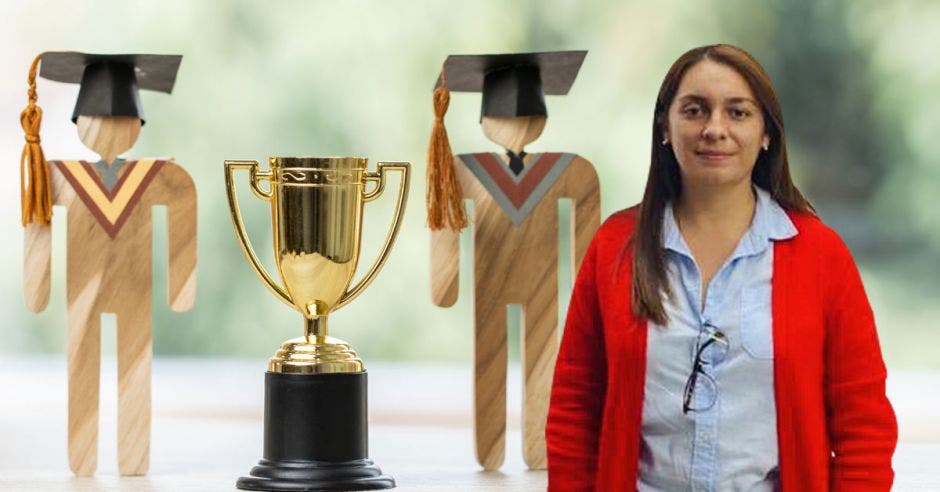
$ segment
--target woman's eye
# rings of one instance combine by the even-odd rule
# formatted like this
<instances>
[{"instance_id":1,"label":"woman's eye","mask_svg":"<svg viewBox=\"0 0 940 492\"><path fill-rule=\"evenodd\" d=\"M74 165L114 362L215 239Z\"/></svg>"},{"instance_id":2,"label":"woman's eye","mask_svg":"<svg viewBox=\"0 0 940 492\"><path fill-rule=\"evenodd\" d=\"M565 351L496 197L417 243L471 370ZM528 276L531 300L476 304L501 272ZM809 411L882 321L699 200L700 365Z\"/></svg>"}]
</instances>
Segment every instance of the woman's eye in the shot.
<instances>
[{"instance_id":1,"label":"woman's eye","mask_svg":"<svg viewBox=\"0 0 940 492\"><path fill-rule=\"evenodd\" d=\"M749 111L742 109L733 108L729 111L732 118L740 120L750 116L751 113Z\"/></svg>"},{"instance_id":2,"label":"woman's eye","mask_svg":"<svg viewBox=\"0 0 940 492\"><path fill-rule=\"evenodd\" d=\"M698 106L688 106L682 109L682 114L688 117L694 117L698 116L702 113L702 109Z\"/></svg>"}]
</instances>

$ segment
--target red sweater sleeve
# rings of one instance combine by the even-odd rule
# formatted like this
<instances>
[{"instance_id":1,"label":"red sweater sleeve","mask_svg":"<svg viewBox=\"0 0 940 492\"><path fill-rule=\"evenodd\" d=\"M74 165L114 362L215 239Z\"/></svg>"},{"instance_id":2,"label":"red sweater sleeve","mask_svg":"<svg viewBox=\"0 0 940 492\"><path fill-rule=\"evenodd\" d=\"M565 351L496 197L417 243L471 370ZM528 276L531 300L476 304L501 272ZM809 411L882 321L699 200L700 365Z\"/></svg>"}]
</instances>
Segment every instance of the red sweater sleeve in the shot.
<instances>
[{"instance_id":1,"label":"red sweater sleeve","mask_svg":"<svg viewBox=\"0 0 940 492\"><path fill-rule=\"evenodd\" d=\"M602 320L599 308L596 279L597 273L597 244L596 238L587 251L574 286L555 371L546 429L549 491L590 491L594 489L598 451L598 441L606 384L606 365L604 355Z\"/></svg>"},{"instance_id":2,"label":"red sweater sleeve","mask_svg":"<svg viewBox=\"0 0 940 492\"><path fill-rule=\"evenodd\" d=\"M894 476L891 461L897 440L897 421L885 391L886 369L882 357L872 311L857 268L848 249L840 239L836 239L839 253L832 263L835 268L826 315L826 374L825 385L829 439L833 454L830 463L830 488L833 492L850 491L890 491Z\"/></svg>"}]
</instances>

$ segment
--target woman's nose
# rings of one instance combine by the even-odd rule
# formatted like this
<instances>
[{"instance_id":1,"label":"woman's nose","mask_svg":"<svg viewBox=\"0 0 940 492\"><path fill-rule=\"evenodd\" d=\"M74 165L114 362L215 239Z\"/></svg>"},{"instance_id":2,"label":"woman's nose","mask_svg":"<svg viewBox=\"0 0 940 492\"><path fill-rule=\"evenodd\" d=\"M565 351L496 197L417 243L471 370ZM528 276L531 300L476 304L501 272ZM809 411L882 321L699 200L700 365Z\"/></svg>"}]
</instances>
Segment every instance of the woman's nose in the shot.
<instances>
[{"instance_id":1,"label":"woman's nose","mask_svg":"<svg viewBox=\"0 0 940 492\"><path fill-rule=\"evenodd\" d=\"M722 140L727 138L727 129L726 124L720 112L715 110L709 117L702 132L702 137L707 140Z\"/></svg>"}]
</instances>

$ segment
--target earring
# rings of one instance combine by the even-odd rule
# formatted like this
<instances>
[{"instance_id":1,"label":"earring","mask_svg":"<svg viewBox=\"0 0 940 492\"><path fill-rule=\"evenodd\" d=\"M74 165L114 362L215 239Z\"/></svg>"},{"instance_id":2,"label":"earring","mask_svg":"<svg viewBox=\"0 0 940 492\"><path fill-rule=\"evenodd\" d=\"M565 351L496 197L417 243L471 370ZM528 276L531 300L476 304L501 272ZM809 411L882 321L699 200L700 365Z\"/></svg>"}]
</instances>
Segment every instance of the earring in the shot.
<instances>
[{"instance_id":1,"label":"earring","mask_svg":"<svg viewBox=\"0 0 940 492\"><path fill-rule=\"evenodd\" d=\"M769 141L765 141L763 145L762 146L763 150L765 151L769 150L769 145L770 145Z\"/></svg>"},{"instance_id":2,"label":"earring","mask_svg":"<svg viewBox=\"0 0 940 492\"><path fill-rule=\"evenodd\" d=\"M668 145L669 141L668 138L664 138L661 143L664 146Z\"/></svg>"}]
</instances>

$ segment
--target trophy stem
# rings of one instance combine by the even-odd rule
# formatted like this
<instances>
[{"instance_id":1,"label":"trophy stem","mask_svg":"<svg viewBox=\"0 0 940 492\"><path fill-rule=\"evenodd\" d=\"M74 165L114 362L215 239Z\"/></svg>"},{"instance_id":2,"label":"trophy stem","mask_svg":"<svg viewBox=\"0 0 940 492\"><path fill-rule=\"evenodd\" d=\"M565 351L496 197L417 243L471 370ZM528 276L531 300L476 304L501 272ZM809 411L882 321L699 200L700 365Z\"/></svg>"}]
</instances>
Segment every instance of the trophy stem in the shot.
<instances>
[{"instance_id":1,"label":"trophy stem","mask_svg":"<svg viewBox=\"0 0 940 492\"><path fill-rule=\"evenodd\" d=\"M327 324L328 318L326 314L310 318L305 318L305 336L285 341L268 363L268 371L276 373L309 374L344 373L362 373L364 369L362 361L348 343L328 336Z\"/></svg>"},{"instance_id":2,"label":"trophy stem","mask_svg":"<svg viewBox=\"0 0 940 492\"><path fill-rule=\"evenodd\" d=\"M328 335L328 325L327 323L328 315L323 315L313 318L305 318L305 336L309 342L317 338L326 338Z\"/></svg>"}]
</instances>

